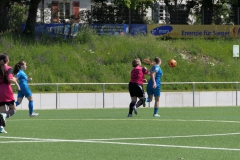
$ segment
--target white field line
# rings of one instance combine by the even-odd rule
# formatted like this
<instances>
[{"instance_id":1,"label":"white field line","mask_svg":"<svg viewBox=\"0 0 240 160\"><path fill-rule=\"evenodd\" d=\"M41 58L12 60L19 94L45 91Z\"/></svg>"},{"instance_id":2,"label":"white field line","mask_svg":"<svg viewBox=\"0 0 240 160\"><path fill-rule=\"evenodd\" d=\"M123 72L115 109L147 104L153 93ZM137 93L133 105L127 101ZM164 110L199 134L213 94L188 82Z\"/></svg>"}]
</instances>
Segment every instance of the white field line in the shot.
<instances>
[{"instance_id":1,"label":"white field line","mask_svg":"<svg viewBox=\"0 0 240 160\"><path fill-rule=\"evenodd\" d=\"M193 149L197 149L212 150L216 150L233 151L240 151L240 149L238 148L224 148L208 147L191 146L185 146L171 145L155 144L151 144L135 143L118 142L96 141L93 141L79 140L64 140L64 142L78 142L93 143L110 144L126 145L137 146L147 146L158 147L175 148L180 148ZM58 140L60 141L18 141L2 142L5 143L21 143L43 142L63 142L63 140ZM1 141L0 143L2 143Z\"/></svg>"},{"instance_id":2,"label":"white field line","mask_svg":"<svg viewBox=\"0 0 240 160\"><path fill-rule=\"evenodd\" d=\"M240 148L223 148L209 147L191 146L172 145L156 144L152 144L136 143L118 142L112 142L107 140L122 140L137 139L141 139L160 138L181 138L196 137L219 136L234 135L238 135L240 134L239 132L237 133L233 133L217 134L201 135L197 135L179 136L175 136L157 137L149 137L131 138L124 138L106 139L95 139L77 140L73 140L55 139L44 139L36 138L18 137L14 137L0 136L0 138L8 139L12 139L31 140L29 141L1 141L0 143L23 143L42 142L72 142L93 143L112 144L124 145L143 146L163 147L172 148L179 148L196 149L215 150L234 151L240 151Z\"/></svg>"},{"instance_id":3,"label":"white field line","mask_svg":"<svg viewBox=\"0 0 240 160\"><path fill-rule=\"evenodd\" d=\"M231 121L215 120L190 120L174 119L155 119L157 118L151 119L140 119L129 118L125 119L30 119L32 120L28 119L10 119L7 121L18 121L16 122L23 121L125 121L123 120L130 121L128 120L135 121L170 121L187 122L207 122L224 123L240 123L240 121Z\"/></svg>"},{"instance_id":4,"label":"white field line","mask_svg":"<svg viewBox=\"0 0 240 160\"><path fill-rule=\"evenodd\" d=\"M72 140L52 139L46 139L34 138L18 137L14 137L0 136L0 138L17 139L26 140L30 140L28 141L1 141L0 143L22 143L43 142L74 142L91 143L95 143L114 144L128 145L145 146L163 147L174 148L179 148L198 149L215 150L236 151L240 151L240 149L238 148L222 148L208 147L188 146L169 145L155 144L148 144L136 143L116 142L110 142L108 141L117 140L128 140L147 139L151 139L182 138L201 137L220 136L239 135L240 133L238 132L236 133L215 134L203 135L197 135L177 136L156 137L146 137L126 138L121 138L101 139L96 139L76 140ZM117 121L122 120L120 121L127 120L132 120L141 121L145 120L150 121L148 120L157 121L169 121L190 122L188 121L197 122L205 122L226 123L240 123L239 121L235 121L209 120L192 120L172 119L138 119L129 118L125 119L31 119L32 122L33 121L50 121L48 120L54 121L58 121L62 120L67 121L65 120L72 121L100 121L98 120L105 121L109 121L109 120L113 121L113 120ZM29 121L30 119L12 119L8 121Z\"/></svg>"},{"instance_id":5,"label":"white field line","mask_svg":"<svg viewBox=\"0 0 240 160\"><path fill-rule=\"evenodd\" d=\"M216 134L200 135L194 135L178 136L171 136L155 137L144 137L128 138L118 138L102 139L88 139L86 140L91 140L96 141L94 140L101 141L117 140L135 140L150 139L163 139L178 138L186 138L201 137L206 137L221 136L239 135L240 135L240 132L236 132L238 133L232 133Z\"/></svg>"}]
</instances>

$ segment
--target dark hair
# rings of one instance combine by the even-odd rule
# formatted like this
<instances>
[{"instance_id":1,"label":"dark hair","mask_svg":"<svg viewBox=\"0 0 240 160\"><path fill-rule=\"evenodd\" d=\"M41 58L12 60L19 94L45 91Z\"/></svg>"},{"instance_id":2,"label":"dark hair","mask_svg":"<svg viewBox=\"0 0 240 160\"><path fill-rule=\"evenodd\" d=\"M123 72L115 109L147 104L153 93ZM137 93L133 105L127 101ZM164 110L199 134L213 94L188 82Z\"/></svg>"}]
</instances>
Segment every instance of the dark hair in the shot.
<instances>
[{"instance_id":1,"label":"dark hair","mask_svg":"<svg viewBox=\"0 0 240 160\"><path fill-rule=\"evenodd\" d=\"M4 83L8 84L9 82L8 73L6 69L5 65L8 60L8 55L6 53L2 53L1 55L0 53L0 79L3 79L3 83Z\"/></svg>"},{"instance_id":2,"label":"dark hair","mask_svg":"<svg viewBox=\"0 0 240 160\"><path fill-rule=\"evenodd\" d=\"M158 64L162 61L161 60L159 57L156 57L154 60L155 63Z\"/></svg>"},{"instance_id":3,"label":"dark hair","mask_svg":"<svg viewBox=\"0 0 240 160\"><path fill-rule=\"evenodd\" d=\"M16 75L19 71L21 67L22 66L26 63L22 60L20 61L16 64L15 65L13 70L13 74Z\"/></svg>"}]
</instances>

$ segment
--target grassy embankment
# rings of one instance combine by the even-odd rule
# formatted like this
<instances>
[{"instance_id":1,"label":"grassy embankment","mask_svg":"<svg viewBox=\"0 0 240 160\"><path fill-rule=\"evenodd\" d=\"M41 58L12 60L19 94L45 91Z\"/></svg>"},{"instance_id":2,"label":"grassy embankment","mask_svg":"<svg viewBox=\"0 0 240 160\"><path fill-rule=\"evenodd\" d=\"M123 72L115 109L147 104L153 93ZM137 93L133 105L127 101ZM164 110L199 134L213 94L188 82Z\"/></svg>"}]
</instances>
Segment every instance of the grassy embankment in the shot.
<instances>
[{"instance_id":1,"label":"grassy embankment","mask_svg":"<svg viewBox=\"0 0 240 160\"><path fill-rule=\"evenodd\" d=\"M181 39L175 40L160 40L155 37L149 36L141 36L137 37L125 36L99 36L93 33L80 32L78 36L72 40L68 40L60 38L43 37L33 40L29 40L19 36L13 36L9 34L0 35L0 51L9 54L10 58L10 65L13 66L22 59L27 62L28 67L26 71L29 77L33 77L33 83L128 83L131 69L131 61L137 57L143 59L148 57L153 58L157 56L161 57L163 62L161 66L164 74L161 82L231 82L240 81L240 75L239 73L240 63L233 58L232 47L240 43L239 39L204 39L198 38L185 40ZM86 91L101 91L102 85L93 85L75 86L67 85L59 87L59 91L69 91L73 92ZM203 90L213 90L217 89L226 90L231 90L235 89L235 84L203 84L196 85L196 89ZM163 90L191 90L193 86L184 84L185 85L163 85ZM105 91L127 91L127 85L108 85ZM50 91L55 91L55 86L32 86L32 90L37 92ZM169 68L167 62L172 58L176 59L178 63L177 68ZM150 70L150 65L146 67Z\"/></svg>"}]
</instances>

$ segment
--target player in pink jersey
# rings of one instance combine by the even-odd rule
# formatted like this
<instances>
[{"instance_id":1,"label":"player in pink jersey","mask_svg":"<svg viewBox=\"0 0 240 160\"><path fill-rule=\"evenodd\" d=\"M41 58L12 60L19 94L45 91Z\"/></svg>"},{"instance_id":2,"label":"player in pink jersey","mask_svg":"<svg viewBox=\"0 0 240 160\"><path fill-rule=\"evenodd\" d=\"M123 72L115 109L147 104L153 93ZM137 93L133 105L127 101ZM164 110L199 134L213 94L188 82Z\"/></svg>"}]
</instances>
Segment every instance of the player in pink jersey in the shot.
<instances>
[{"instance_id":1,"label":"player in pink jersey","mask_svg":"<svg viewBox=\"0 0 240 160\"><path fill-rule=\"evenodd\" d=\"M9 59L6 53L1 53L3 54L0 54L0 95L0 133L7 133L4 128L6 126L6 122L5 118L9 118L11 116L16 112L16 108L15 104L14 95L11 85L11 82L15 83L18 87L19 90L20 88L15 77L13 77L12 73L12 69L9 65L8 67ZM8 106L9 109L7 110L6 106Z\"/></svg>"},{"instance_id":2,"label":"player in pink jersey","mask_svg":"<svg viewBox=\"0 0 240 160\"><path fill-rule=\"evenodd\" d=\"M137 108L143 104L145 104L145 95L143 87L143 83L146 82L146 79L144 79L144 75L149 73L146 67L142 67L141 64L141 60L138 58L137 58L132 61L132 66L134 67L132 71L131 72L131 79L129 83L129 91L131 98L131 102L129 106L129 110L128 117L132 117L132 113L134 109L134 112L137 116ZM139 98L139 100L137 103L137 98Z\"/></svg>"}]
</instances>

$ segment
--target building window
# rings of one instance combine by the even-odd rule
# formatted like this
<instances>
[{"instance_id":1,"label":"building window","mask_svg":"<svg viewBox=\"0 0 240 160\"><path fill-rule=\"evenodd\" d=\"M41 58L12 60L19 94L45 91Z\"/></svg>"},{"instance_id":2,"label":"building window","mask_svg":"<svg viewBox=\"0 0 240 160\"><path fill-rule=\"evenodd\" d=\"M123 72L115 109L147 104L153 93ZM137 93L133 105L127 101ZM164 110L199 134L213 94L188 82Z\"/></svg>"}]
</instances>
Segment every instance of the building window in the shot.
<instances>
[{"instance_id":1,"label":"building window","mask_svg":"<svg viewBox=\"0 0 240 160\"><path fill-rule=\"evenodd\" d=\"M59 21L58 16L58 1L52 1L52 22L56 22L55 23Z\"/></svg>"},{"instance_id":2,"label":"building window","mask_svg":"<svg viewBox=\"0 0 240 160\"><path fill-rule=\"evenodd\" d=\"M78 2L73 2L73 18L74 22L79 22L80 20L80 12L79 11L80 7L80 3Z\"/></svg>"},{"instance_id":3,"label":"building window","mask_svg":"<svg viewBox=\"0 0 240 160\"><path fill-rule=\"evenodd\" d=\"M52 1L52 22L56 23L61 22L69 22L69 20L73 20L73 22L79 22L80 20L80 12L79 14L80 7L80 3L79 1L75 1L71 3L70 2L66 2Z\"/></svg>"},{"instance_id":4,"label":"building window","mask_svg":"<svg viewBox=\"0 0 240 160\"><path fill-rule=\"evenodd\" d=\"M70 19L70 3L64 2L60 2L59 5L59 9L60 19Z\"/></svg>"}]
</instances>

